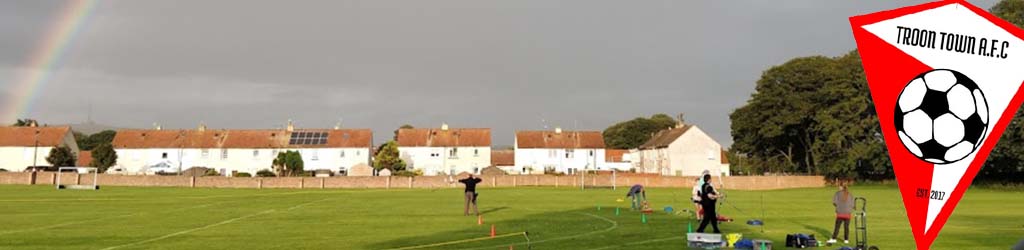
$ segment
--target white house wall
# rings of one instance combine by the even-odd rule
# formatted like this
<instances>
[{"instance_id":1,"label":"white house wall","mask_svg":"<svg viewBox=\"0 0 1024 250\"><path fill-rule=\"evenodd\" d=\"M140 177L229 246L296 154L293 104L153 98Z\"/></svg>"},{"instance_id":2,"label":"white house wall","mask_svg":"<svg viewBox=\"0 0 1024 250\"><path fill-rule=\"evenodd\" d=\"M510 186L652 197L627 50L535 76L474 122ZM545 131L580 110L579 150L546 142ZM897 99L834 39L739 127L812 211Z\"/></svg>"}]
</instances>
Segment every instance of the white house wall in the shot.
<instances>
[{"instance_id":1,"label":"white house wall","mask_svg":"<svg viewBox=\"0 0 1024 250\"><path fill-rule=\"evenodd\" d=\"M303 158L304 170L308 171L322 169L337 172L343 167L350 170L352 166L360 163L369 165L369 148L331 148L299 149L222 149L218 148L202 149L156 148L158 149L115 149L118 155L117 165L125 169L129 174L144 174L147 166L151 166L161 162L167 162L174 167L180 166L184 170L194 167L201 167L212 168L225 175L235 172L243 172L253 174L264 169L272 169L272 163L278 152L283 152L288 150L299 151ZM341 151L346 151L343 157Z\"/></svg>"},{"instance_id":2,"label":"white house wall","mask_svg":"<svg viewBox=\"0 0 1024 250\"><path fill-rule=\"evenodd\" d=\"M722 164L720 159L722 150L721 146L712 138L697 127L693 127L669 145L668 149L670 166L671 171L670 175L694 176L698 176L705 170L709 170L712 175L718 175L722 173L721 168Z\"/></svg>"},{"instance_id":3,"label":"white house wall","mask_svg":"<svg viewBox=\"0 0 1024 250\"><path fill-rule=\"evenodd\" d=\"M594 170L596 165L597 170L609 170L609 166L605 162L605 149L571 149L571 153L567 155L567 149L530 148L526 149L516 148L514 157L517 170L524 174L538 174L543 173L546 168L553 168L556 172L571 173L585 169Z\"/></svg>"},{"instance_id":4,"label":"white house wall","mask_svg":"<svg viewBox=\"0 0 1024 250\"><path fill-rule=\"evenodd\" d=\"M36 165L41 165L46 166L51 165L45 160L49 153L54 147L49 147L39 146L37 152L35 147L0 147L0 169L3 169L14 172L20 172L25 170L25 168L33 165L33 157L36 156Z\"/></svg>"},{"instance_id":5,"label":"white house wall","mask_svg":"<svg viewBox=\"0 0 1024 250\"><path fill-rule=\"evenodd\" d=\"M424 175L432 176L437 175L457 174L464 172L479 174L479 171L489 166L491 158L491 147L454 147L456 153L455 157L450 157L449 152L454 148L450 147L398 147L400 157L407 164L407 168L422 170Z\"/></svg>"},{"instance_id":6,"label":"white house wall","mask_svg":"<svg viewBox=\"0 0 1024 250\"><path fill-rule=\"evenodd\" d=\"M697 127L692 127L665 148L647 149L638 151L640 172L676 176L698 176L705 170L709 170L712 175L729 174L729 164L722 164L721 154L722 150L721 145L708 135Z\"/></svg>"}]
</instances>

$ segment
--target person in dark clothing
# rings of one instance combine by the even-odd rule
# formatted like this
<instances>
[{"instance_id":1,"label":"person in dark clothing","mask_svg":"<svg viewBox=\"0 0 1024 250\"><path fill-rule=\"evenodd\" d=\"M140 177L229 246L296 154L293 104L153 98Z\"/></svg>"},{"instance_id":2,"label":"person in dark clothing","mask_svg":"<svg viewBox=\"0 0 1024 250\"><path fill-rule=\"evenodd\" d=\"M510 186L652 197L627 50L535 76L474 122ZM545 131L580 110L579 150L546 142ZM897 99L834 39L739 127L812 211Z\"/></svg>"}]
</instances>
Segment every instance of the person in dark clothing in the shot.
<instances>
[{"instance_id":1,"label":"person in dark clothing","mask_svg":"<svg viewBox=\"0 0 1024 250\"><path fill-rule=\"evenodd\" d=\"M716 205L718 197L719 197L717 192L711 184L711 176L707 174L703 176L704 183L701 189L701 205L704 212L702 220L697 232L703 233L706 227L709 223L712 225L714 233L719 234L721 233L717 225L718 220L716 210Z\"/></svg>"},{"instance_id":2,"label":"person in dark clothing","mask_svg":"<svg viewBox=\"0 0 1024 250\"><path fill-rule=\"evenodd\" d=\"M642 201L646 200L646 193L642 185L636 184L631 187L626 196L626 198L631 198L632 209L636 210L642 208Z\"/></svg>"},{"instance_id":3,"label":"person in dark clothing","mask_svg":"<svg viewBox=\"0 0 1024 250\"><path fill-rule=\"evenodd\" d=\"M477 184L483 180L471 174L467 178L458 180L465 185L464 193L465 201L464 215L469 215L469 209L472 204L474 213L479 216L479 211L477 205L477 198L478 194L475 190Z\"/></svg>"}]
</instances>

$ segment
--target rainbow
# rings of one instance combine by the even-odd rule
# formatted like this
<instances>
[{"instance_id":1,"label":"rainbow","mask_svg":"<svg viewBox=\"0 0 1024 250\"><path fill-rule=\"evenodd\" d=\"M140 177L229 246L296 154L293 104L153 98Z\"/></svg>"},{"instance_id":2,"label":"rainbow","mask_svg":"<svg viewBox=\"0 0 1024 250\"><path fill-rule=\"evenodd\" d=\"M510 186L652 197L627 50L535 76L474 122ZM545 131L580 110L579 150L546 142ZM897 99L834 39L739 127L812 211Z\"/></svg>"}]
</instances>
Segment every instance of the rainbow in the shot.
<instances>
[{"instance_id":1,"label":"rainbow","mask_svg":"<svg viewBox=\"0 0 1024 250\"><path fill-rule=\"evenodd\" d=\"M0 123L12 123L21 116L28 115L32 108L33 101L41 88L48 82L55 70L61 66L63 57L67 49L82 28L84 23L91 17L96 5L97 0L73 0L66 4L44 34L43 39L38 43L39 45L26 60L23 69L24 73L19 75L8 89L9 96L0 110Z\"/></svg>"}]
</instances>

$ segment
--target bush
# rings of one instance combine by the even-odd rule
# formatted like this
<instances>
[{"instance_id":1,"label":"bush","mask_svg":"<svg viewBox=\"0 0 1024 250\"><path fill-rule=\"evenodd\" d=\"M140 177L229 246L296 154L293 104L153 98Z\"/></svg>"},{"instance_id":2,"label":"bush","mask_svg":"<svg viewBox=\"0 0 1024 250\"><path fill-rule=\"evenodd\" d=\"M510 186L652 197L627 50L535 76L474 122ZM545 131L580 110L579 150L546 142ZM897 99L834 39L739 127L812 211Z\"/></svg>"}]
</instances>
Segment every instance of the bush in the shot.
<instances>
[{"instance_id":1,"label":"bush","mask_svg":"<svg viewBox=\"0 0 1024 250\"><path fill-rule=\"evenodd\" d=\"M423 175L423 171L420 169L416 169L412 171L404 170L394 172L393 175L394 176L410 177L421 176Z\"/></svg>"},{"instance_id":2,"label":"bush","mask_svg":"<svg viewBox=\"0 0 1024 250\"><path fill-rule=\"evenodd\" d=\"M273 171L266 169L264 169L257 172L256 175L260 177L276 177L276 175Z\"/></svg>"},{"instance_id":3,"label":"bush","mask_svg":"<svg viewBox=\"0 0 1024 250\"><path fill-rule=\"evenodd\" d=\"M245 172L237 172L233 174L233 177L251 177L253 176L249 173Z\"/></svg>"},{"instance_id":4,"label":"bush","mask_svg":"<svg viewBox=\"0 0 1024 250\"><path fill-rule=\"evenodd\" d=\"M204 174L203 176L218 176L221 174L214 169L207 169Z\"/></svg>"}]
</instances>

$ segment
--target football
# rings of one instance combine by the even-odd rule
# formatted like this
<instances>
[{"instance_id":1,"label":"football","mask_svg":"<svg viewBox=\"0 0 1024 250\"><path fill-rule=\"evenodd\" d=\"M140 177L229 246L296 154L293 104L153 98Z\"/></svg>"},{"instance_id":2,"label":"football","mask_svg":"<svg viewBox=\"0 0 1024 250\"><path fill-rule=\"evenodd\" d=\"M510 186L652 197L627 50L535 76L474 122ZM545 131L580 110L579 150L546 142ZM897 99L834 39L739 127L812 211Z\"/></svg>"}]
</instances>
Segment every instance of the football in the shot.
<instances>
[{"instance_id":1,"label":"football","mask_svg":"<svg viewBox=\"0 0 1024 250\"><path fill-rule=\"evenodd\" d=\"M947 69L935 69L921 74L914 78L907 84L899 95L894 115L895 126L900 140L907 150L920 159L934 164L949 164L963 159L975 151L986 136L989 120L987 102L983 93L974 81L962 73Z\"/></svg>"}]
</instances>

